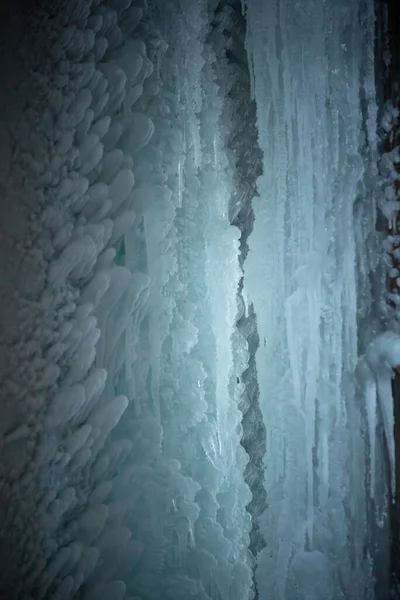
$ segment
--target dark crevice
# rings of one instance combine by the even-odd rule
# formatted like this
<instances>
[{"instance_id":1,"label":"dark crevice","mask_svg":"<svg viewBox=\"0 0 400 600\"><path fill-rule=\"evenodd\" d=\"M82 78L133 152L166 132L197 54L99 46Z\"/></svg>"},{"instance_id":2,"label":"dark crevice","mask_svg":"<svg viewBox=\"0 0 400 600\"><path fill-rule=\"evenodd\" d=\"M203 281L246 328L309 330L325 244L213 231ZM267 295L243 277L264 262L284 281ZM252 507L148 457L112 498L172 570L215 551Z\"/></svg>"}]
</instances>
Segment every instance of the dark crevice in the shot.
<instances>
[{"instance_id":1,"label":"dark crevice","mask_svg":"<svg viewBox=\"0 0 400 600\"><path fill-rule=\"evenodd\" d=\"M218 4L214 14L210 39L218 57L223 58L228 65L227 76L221 79L225 87L224 92L235 108L228 148L235 161L236 170L234 192L231 199L230 216L230 223L241 231L239 263L242 270L249 250L248 239L253 229L254 221L253 201L257 202L256 180L262 173L262 153L259 147L256 120L256 106L250 95L250 74L245 47L246 29L246 21L240 0L223 0ZM249 550L255 558L267 544L262 534L259 521L267 506L267 496L264 484L264 464L266 449L266 430L259 402L259 391L256 362L256 354L259 344L256 316L252 304L246 308L243 292L244 274L239 283L237 299L238 312L236 324L237 329L233 337L234 358L237 369L232 377L231 390L240 384L241 388L239 407L242 413L242 425L243 431L241 443L249 458L244 474L245 480L252 494L252 499L246 508L251 517L252 525L250 533ZM239 339L246 340L248 355L247 367L243 372L243 365L240 361L240 351L234 352ZM255 599L259 598L254 568L253 573L253 586Z\"/></svg>"},{"instance_id":2,"label":"dark crevice","mask_svg":"<svg viewBox=\"0 0 400 600\"><path fill-rule=\"evenodd\" d=\"M260 530L259 518L267 507L266 491L264 485L264 458L266 450L266 431L259 403L259 388L257 380L257 371L255 357L256 352L259 346L259 336L257 330L256 318L253 307L251 304L248 316L243 316L237 323L238 331L247 339L249 350L249 362L248 367L242 375L242 381L245 386L245 390L239 407L243 414L243 435L241 443L249 456L250 460L245 471L245 480L251 491L253 497L247 508L252 517L252 529L250 535L250 550L254 557L265 547L266 543Z\"/></svg>"}]
</instances>

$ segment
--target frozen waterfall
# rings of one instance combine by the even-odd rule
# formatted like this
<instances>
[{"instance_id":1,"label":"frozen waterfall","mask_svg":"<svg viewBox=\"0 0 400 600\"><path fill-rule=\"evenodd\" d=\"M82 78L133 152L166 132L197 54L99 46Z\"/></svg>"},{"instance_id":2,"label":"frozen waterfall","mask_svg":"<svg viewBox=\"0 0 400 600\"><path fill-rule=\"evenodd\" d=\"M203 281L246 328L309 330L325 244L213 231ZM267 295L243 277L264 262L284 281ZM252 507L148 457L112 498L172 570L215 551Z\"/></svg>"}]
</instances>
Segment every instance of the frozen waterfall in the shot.
<instances>
[{"instance_id":1,"label":"frozen waterfall","mask_svg":"<svg viewBox=\"0 0 400 600\"><path fill-rule=\"evenodd\" d=\"M265 459L268 507L262 518L262 530L268 545L259 556L256 576L261 598L314 598L319 600L339 598L338 587L345 598L374 598L370 555L364 552L368 544L368 509L365 498L366 466L363 462L366 440L364 433L365 399L356 384L355 373L360 350L357 316L369 310L371 291L359 298L366 266L358 260L356 240L366 240L374 228L374 198L366 190L366 181L373 188L376 173L377 131L374 83L374 7L372 2L299 3L247 1L247 49L253 75L260 146L264 153L262 176L257 180L260 197L254 200L255 221L245 273L245 288L255 307L261 344L257 354L261 409L266 426L268 443ZM363 219L355 219L355 205L361 194L365 205ZM370 416L376 408L376 387L366 386L366 396L374 395ZM375 424L371 424L371 443L375 441ZM390 398L390 374L386 375ZM388 436L393 440L393 424Z\"/></svg>"},{"instance_id":2,"label":"frozen waterfall","mask_svg":"<svg viewBox=\"0 0 400 600\"><path fill-rule=\"evenodd\" d=\"M0 597L13 600L388 600L390 515L395 479L391 377L400 360L398 317L388 307L386 286L388 257L376 223L378 196L395 179L392 154L379 163L378 114L375 86L375 17L374 0L67 0L43 0L36 6L16 2L0 20L4 93L1 101L0 336Z\"/></svg>"}]
</instances>

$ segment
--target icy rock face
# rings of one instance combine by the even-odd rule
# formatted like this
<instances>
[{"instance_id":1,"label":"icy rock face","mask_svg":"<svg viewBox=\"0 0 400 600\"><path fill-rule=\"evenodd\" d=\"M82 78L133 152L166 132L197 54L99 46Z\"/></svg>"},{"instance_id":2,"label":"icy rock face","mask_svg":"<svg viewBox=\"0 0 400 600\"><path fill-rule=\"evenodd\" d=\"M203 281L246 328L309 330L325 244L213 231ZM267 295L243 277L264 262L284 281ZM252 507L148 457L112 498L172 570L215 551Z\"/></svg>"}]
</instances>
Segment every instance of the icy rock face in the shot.
<instances>
[{"instance_id":1,"label":"icy rock face","mask_svg":"<svg viewBox=\"0 0 400 600\"><path fill-rule=\"evenodd\" d=\"M16 296L20 336L6 341L12 376L5 379L1 464L5 477L1 492L12 509L1 515L1 547L11 546L11 537L18 536L11 553L13 569L0 565L0 590L3 596L18 599L194 598L208 600L252 598L251 561L248 551L251 523L246 508L252 497L243 476L248 459L241 444L240 394L230 385L239 362L242 373L247 365L246 341L239 337L237 357L231 340L238 311L236 293L241 273L239 263L239 230L230 226L235 159L224 150L229 136L224 123L224 110L233 115L240 102L223 100L227 82L220 79L213 44L207 42L209 16L207 2L153 2L149 11L146 2L108 1L69 2L67 9L57 12L56 3L43 3L43 11L32 16L29 62L35 86L41 90L17 128L21 170L14 174L13 188L26 192L29 230L20 252L26 276ZM45 29L47 38L42 46L39 32Z\"/></svg>"},{"instance_id":2,"label":"icy rock face","mask_svg":"<svg viewBox=\"0 0 400 600\"><path fill-rule=\"evenodd\" d=\"M316 3L311 0L294 5L284 2L246 1L248 26L246 44L252 75L252 87L257 106L258 140L264 155L263 174L258 181L259 198L254 200L255 227L249 239L249 255L244 267L247 299L254 304L261 344L256 355L261 409L266 426L267 446L265 461L268 508L259 521L268 546L260 553L256 575L260 597L273 599L361 597L372 598L374 591L370 565L365 559L363 546L368 542L367 524L365 444L362 434L365 415L360 391L353 385L358 353L357 314L361 305L364 317L371 307L368 273L369 261L359 258L355 243L366 239L374 227L374 203L361 193L376 173L376 104L374 94L374 64L370 46L374 33L374 3ZM360 225L355 226L353 208L358 214ZM359 193L363 199L363 206L354 203ZM306 575L313 571L314 584ZM360 90L365 111L360 108ZM357 299L358 288L364 295Z\"/></svg>"},{"instance_id":3,"label":"icy rock face","mask_svg":"<svg viewBox=\"0 0 400 600\"><path fill-rule=\"evenodd\" d=\"M34 97L25 92L27 109L12 120L16 164L2 190L9 206L0 241L9 262L8 290L1 288L1 354L6 356L1 399L0 495L7 507L0 512L0 551L10 559L0 564L0 596L15 600L123 600L250 600L255 596L273 600L372 598L372 558L366 553L365 446L359 434L369 424L370 452L376 449L375 490L383 487L384 452L375 435L374 395L367 396L367 415L354 400L356 387L351 376L357 362L356 314L369 312L356 296L355 261L366 281L369 263L356 254L355 243L373 229L373 204L356 233L352 228L353 200L365 184L364 169L374 157L375 107L373 93L372 4L322 3L287 4L249 0L247 46L250 80L243 54L243 29L239 30L238 4L184 0L72 0L67 4L45 0L33 19L23 52ZM369 352L364 375L376 383L385 347ZM251 87L258 109L258 140L264 164L252 210L249 201L261 161L254 124L255 102L246 101ZM380 399L387 432L390 428L386 381ZM387 527L382 498L377 494L380 523ZM359 106L361 61L363 110ZM7 321L18 322L18 334L7 326Z\"/></svg>"},{"instance_id":4,"label":"icy rock face","mask_svg":"<svg viewBox=\"0 0 400 600\"><path fill-rule=\"evenodd\" d=\"M397 108L397 102L388 101L382 108L380 125L381 143L384 150L379 161L379 176L377 186L378 195L379 221L380 236L377 247L381 250L381 257L376 262L376 266L380 273L381 281L390 278L390 288L387 294L380 294L380 306L382 314L388 326L399 332L399 315L398 308L400 300L399 289L400 282L399 273L399 263L400 255L399 246L400 240L399 231L399 207L398 182L400 178L398 170L399 158L399 141L396 133L399 116L399 112Z\"/></svg>"}]
</instances>

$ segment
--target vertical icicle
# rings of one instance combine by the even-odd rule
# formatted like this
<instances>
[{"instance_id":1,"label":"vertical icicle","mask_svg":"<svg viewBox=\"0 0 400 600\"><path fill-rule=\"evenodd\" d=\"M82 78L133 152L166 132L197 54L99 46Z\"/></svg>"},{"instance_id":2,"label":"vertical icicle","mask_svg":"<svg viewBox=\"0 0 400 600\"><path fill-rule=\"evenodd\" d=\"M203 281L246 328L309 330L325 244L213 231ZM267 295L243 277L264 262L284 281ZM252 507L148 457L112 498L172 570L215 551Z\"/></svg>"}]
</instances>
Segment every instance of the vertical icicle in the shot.
<instances>
[{"instance_id":1,"label":"vertical icicle","mask_svg":"<svg viewBox=\"0 0 400 600\"><path fill-rule=\"evenodd\" d=\"M357 362L357 315L358 311L354 206L366 171L372 163L374 154L362 146L362 128L367 126L369 147L375 146L376 106L374 91L373 50L374 5L372 1L359 1L350 6L344 1L319 3L309 0L303 2L248 0L247 5L247 29L246 46L254 80L253 86L257 107L259 144L264 154L263 173L258 182L259 197L254 200L255 225L249 241L249 256L245 266L245 288L249 301L254 303L261 343L257 355L261 407L267 428L268 450L265 460L267 492L270 498L262 531L269 547L259 557L258 582L260 595L281 600L292 597L293 557L303 557L303 552L320 551L329 559L320 563L328 581L340 569L344 595L362 596L372 583L362 565L362 557L357 554L357 579L349 566L354 547L348 541L353 523L348 522L344 507L362 496L364 472L348 473L345 466L352 458L352 451L364 455L364 442L360 431L353 431L348 415L355 411L355 397L354 372ZM279 478L274 465L279 448L277 430L285 439L285 460L283 476ZM314 588L300 578L297 582L300 595L317 594L318 584ZM367 107L365 124L360 104L360 89ZM370 203L365 208L370 220L374 207ZM340 556L340 568L335 562L335 556Z\"/></svg>"}]
</instances>

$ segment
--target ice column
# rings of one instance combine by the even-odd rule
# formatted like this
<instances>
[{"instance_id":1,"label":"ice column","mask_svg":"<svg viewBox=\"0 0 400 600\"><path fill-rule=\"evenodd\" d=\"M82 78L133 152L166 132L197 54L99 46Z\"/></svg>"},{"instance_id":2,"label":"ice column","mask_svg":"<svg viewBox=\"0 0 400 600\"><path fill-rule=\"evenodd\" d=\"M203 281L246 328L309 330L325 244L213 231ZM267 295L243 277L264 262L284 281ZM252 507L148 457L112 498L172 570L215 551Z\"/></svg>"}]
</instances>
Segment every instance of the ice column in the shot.
<instances>
[{"instance_id":1,"label":"ice column","mask_svg":"<svg viewBox=\"0 0 400 600\"><path fill-rule=\"evenodd\" d=\"M348 541L354 525L356 499L363 494L363 470L357 473L350 468L353 452L363 457L364 447L360 429L353 428L348 414L360 416L352 377L357 360L357 332L356 259L353 207L364 172L362 145L363 116L360 104L360 86L368 107L365 128L370 139L373 135L375 108L371 91L373 74L364 67L370 56L364 52L374 24L370 9L361 22L365 2L299 2L248 0L247 5L248 32L246 44L253 73L260 146L264 153L263 174L258 181L259 198L254 199L255 225L249 241L250 251L245 267L245 289L256 310L261 346L257 354L261 407L267 430L266 477L268 508L261 522L267 546L259 556L258 579L261 598L279 600L296 598L296 588L307 598L332 599L339 588L346 597L362 597L373 588L357 541Z\"/></svg>"}]
</instances>

